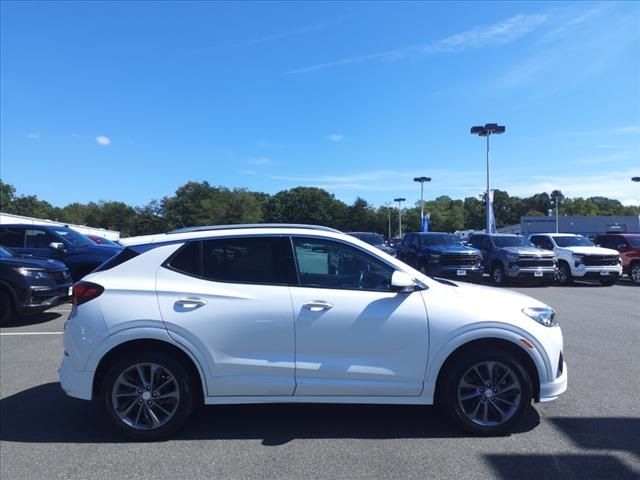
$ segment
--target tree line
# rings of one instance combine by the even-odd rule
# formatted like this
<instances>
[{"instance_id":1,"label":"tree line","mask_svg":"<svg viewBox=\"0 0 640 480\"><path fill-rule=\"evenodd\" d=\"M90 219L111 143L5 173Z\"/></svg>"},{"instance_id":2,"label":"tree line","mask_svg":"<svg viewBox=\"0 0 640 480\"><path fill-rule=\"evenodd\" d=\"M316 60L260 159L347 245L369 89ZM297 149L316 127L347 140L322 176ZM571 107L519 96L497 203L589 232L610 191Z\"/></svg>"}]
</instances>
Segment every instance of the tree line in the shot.
<instances>
[{"instance_id":1,"label":"tree line","mask_svg":"<svg viewBox=\"0 0 640 480\"><path fill-rule=\"evenodd\" d=\"M375 207L359 196L350 206L323 189L311 187L295 187L272 195L240 188L231 189L223 186L213 186L206 181L200 182L191 181L179 187L174 194L141 206L132 206L120 201L103 201L84 203L75 202L59 208L34 195L18 194L13 186L0 180L0 211L8 213L120 231L122 236L129 236L157 233L187 226L248 223L300 223L324 225L346 231L373 231L387 235L390 215L392 237L398 233L398 208L383 206ZM560 215L640 215L640 206L623 206L618 200L598 196L587 198L565 198L560 191L536 194L525 198L509 195L506 191L494 190L494 213L498 227L520 223L520 216L546 216L558 196ZM480 197L467 197L463 199L453 199L445 195L424 202L425 212L430 212L430 231L451 231L484 228L484 200ZM402 210L403 231L416 231L420 225L420 201Z\"/></svg>"}]
</instances>

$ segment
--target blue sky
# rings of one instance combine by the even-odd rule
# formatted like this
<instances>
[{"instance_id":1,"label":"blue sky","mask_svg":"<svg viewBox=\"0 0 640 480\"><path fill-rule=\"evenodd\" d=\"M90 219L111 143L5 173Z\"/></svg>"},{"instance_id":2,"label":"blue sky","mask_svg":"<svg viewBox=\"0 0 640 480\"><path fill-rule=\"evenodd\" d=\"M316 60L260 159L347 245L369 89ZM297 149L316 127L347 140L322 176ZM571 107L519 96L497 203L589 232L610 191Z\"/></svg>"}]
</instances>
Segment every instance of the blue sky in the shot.
<instances>
[{"instance_id":1,"label":"blue sky","mask_svg":"<svg viewBox=\"0 0 640 480\"><path fill-rule=\"evenodd\" d=\"M188 180L207 180L212 184L274 192L299 185L323 187L348 203L360 195L378 206L400 195L413 202L420 194L411 178L421 174L433 177L424 194L427 199L443 194L458 198L480 194L484 187L484 141L469 134L469 126L491 122L506 124L507 132L492 141L492 186L521 196L559 188L569 196L609 195L631 205L640 203L640 188L629 177L640 174L640 3L539 2L307 3L1 2L0 122L0 177L23 193L34 194L59 206L74 201L121 200L137 205L168 195Z\"/></svg>"}]
</instances>

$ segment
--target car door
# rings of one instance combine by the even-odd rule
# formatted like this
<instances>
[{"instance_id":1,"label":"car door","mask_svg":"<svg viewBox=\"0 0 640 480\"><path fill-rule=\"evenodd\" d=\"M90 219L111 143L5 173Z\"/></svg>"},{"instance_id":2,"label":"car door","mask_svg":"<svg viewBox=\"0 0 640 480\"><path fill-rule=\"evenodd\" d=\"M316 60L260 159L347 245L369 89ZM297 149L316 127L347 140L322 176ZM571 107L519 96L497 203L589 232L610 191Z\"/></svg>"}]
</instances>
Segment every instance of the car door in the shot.
<instances>
[{"instance_id":1,"label":"car door","mask_svg":"<svg viewBox=\"0 0 640 480\"><path fill-rule=\"evenodd\" d=\"M207 381L208 396L293 395L295 386L294 369L294 337L293 314L288 284L295 275L289 237L243 236L220 238L189 242L179 250L158 270L156 288L161 313L169 334L179 341L184 339L193 345L204 359Z\"/></svg>"},{"instance_id":2,"label":"car door","mask_svg":"<svg viewBox=\"0 0 640 480\"><path fill-rule=\"evenodd\" d=\"M366 251L336 240L311 237L293 237L293 246L300 285L290 287L295 318L296 358L296 396L418 396L422 391L428 352L428 327L426 307L420 292L398 293L390 290L390 281L394 268ZM333 258L341 258L336 269L331 268Z\"/></svg>"}]
</instances>

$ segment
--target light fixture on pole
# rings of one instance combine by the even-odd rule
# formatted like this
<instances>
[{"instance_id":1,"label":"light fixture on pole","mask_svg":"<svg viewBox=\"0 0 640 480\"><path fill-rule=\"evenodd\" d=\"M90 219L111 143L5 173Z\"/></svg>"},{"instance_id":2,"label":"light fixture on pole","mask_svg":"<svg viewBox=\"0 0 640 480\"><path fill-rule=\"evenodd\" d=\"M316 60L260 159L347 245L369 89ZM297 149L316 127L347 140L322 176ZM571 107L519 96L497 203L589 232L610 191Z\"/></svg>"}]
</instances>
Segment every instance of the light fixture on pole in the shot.
<instances>
[{"instance_id":1,"label":"light fixture on pole","mask_svg":"<svg viewBox=\"0 0 640 480\"><path fill-rule=\"evenodd\" d=\"M395 202L398 202L399 220L399 235L397 236L401 237L402 236L402 232L401 213L401 203L407 200L406 199L406 198L399 197L394 199Z\"/></svg>"},{"instance_id":2,"label":"light fixture on pole","mask_svg":"<svg viewBox=\"0 0 640 480\"><path fill-rule=\"evenodd\" d=\"M486 222L485 229L486 233L491 233L491 217L490 213L491 203L490 199L489 166L489 136L496 134L501 134L505 132L506 128L505 126L501 126L495 123L489 123L482 126L472 126L469 133L486 137L486 180L487 186L486 191L485 218Z\"/></svg>"},{"instance_id":3,"label":"light fixture on pole","mask_svg":"<svg viewBox=\"0 0 640 480\"><path fill-rule=\"evenodd\" d=\"M640 177L638 176L634 176L636 177L632 177L631 180L634 182L640 182Z\"/></svg>"},{"instance_id":4,"label":"light fixture on pole","mask_svg":"<svg viewBox=\"0 0 640 480\"><path fill-rule=\"evenodd\" d=\"M421 214L420 216L421 222L420 229L422 230L424 227L424 206L423 193L424 183L426 182L430 182L432 178L428 177L422 176L420 177L416 177L414 178L414 182L419 182L421 186L420 203L421 210Z\"/></svg>"}]
</instances>

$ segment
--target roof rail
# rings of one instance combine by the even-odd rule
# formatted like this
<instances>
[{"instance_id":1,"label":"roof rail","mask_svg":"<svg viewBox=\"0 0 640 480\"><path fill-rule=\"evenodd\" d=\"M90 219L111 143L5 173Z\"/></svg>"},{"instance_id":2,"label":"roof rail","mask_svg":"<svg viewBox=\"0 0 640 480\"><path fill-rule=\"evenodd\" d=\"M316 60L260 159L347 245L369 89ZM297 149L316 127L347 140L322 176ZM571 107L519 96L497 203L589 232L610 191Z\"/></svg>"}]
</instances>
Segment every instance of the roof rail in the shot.
<instances>
[{"instance_id":1,"label":"roof rail","mask_svg":"<svg viewBox=\"0 0 640 480\"><path fill-rule=\"evenodd\" d=\"M237 229L258 229L281 228L302 228L337 233L342 233L341 231L328 227L316 225L298 224L274 223L265 223L261 224L247 224L225 225L199 226L180 228L166 232L166 234L171 234L186 233L206 231L228 230Z\"/></svg>"}]
</instances>

